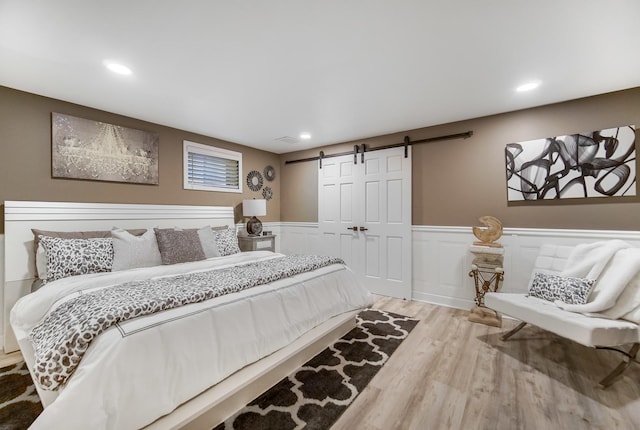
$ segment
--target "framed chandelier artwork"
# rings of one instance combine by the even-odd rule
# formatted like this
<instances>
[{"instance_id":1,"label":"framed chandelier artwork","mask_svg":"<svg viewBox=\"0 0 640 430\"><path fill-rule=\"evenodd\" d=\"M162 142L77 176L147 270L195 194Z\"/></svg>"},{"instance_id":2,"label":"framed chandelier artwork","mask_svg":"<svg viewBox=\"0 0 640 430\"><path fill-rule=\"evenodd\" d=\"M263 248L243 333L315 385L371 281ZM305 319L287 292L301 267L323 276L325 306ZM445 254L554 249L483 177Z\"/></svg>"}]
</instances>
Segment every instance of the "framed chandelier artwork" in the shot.
<instances>
[{"instance_id":1,"label":"framed chandelier artwork","mask_svg":"<svg viewBox=\"0 0 640 430\"><path fill-rule=\"evenodd\" d=\"M67 178L144 184L158 184L158 135L159 134L52 112L52 177L57 178Z\"/></svg>"},{"instance_id":2,"label":"framed chandelier artwork","mask_svg":"<svg viewBox=\"0 0 640 430\"><path fill-rule=\"evenodd\" d=\"M524 201L605 197L636 197L636 133L635 126L629 125L585 133L581 133L507 144L505 151L506 160L507 194L509 202Z\"/></svg>"}]
</instances>

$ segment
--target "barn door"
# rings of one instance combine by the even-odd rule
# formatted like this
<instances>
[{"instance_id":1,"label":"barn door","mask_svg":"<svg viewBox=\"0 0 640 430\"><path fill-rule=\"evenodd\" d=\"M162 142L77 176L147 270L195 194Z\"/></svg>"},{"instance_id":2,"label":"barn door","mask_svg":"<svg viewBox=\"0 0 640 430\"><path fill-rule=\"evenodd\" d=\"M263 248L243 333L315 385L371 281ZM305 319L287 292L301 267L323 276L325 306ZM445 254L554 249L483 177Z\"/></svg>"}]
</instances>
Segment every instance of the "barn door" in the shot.
<instances>
[{"instance_id":1,"label":"barn door","mask_svg":"<svg viewBox=\"0 0 640 430\"><path fill-rule=\"evenodd\" d=\"M411 299L411 147L405 159L404 147L364 153L364 163L359 156L355 165L354 157L350 155L323 160L318 179L318 221L324 253L341 257L361 279L365 286L376 294Z\"/></svg>"}]
</instances>

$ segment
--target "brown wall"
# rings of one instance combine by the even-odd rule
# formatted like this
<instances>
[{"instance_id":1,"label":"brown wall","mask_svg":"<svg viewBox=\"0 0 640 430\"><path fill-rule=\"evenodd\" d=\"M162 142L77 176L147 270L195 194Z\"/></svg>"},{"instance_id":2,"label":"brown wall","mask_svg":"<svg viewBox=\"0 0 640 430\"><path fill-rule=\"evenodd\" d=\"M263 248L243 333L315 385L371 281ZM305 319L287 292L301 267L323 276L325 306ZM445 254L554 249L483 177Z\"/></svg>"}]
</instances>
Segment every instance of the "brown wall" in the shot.
<instances>
[{"instance_id":1,"label":"brown wall","mask_svg":"<svg viewBox=\"0 0 640 430\"><path fill-rule=\"evenodd\" d=\"M313 162L285 165L283 161L318 155L320 149L328 153L352 150L354 144L366 143L370 147L401 142L406 134L415 140L473 130L474 136L468 139L436 142L413 146L413 198L412 224L417 225L462 226L478 225L477 219L484 215L491 215L501 219L504 227L587 229L640 230L640 198L599 198L538 202L516 205L507 205L504 153L505 145L509 143L580 132L586 132L618 126L633 125L640 129L640 87L628 90L530 109L419 129L312 150L286 154L281 157L282 185L281 221L317 222L317 164Z\"/></svg>"},{"instance_id":2,"label":"brown wall","mask_svg":"<svg viewBox=\"0 0 640 430\"><path fill-rule=\"evenodd\" d=\"M203 205L236 206L236 223L241 221L241 202L243 198L262 198L261 192L252 192L244 185L244 194L183 190L182 146L184 140L207 144L243 153L243 181L250 170L262 171L268 165L276 166L276 180L266 183L273 189L274 198L267 203L267 215L260 219L264 221L280 221L280 176L278 155L188 132L65 102L15 90L0 86L0 203L9 200L61 201L84 202ZM51 178L51 112L56 112L143 130L159 133L159 185L145 185ZM4 219L1 220L0 233L4 233ZM4 216L3 206L0 217Z\"/></svg>"}]
</instances>

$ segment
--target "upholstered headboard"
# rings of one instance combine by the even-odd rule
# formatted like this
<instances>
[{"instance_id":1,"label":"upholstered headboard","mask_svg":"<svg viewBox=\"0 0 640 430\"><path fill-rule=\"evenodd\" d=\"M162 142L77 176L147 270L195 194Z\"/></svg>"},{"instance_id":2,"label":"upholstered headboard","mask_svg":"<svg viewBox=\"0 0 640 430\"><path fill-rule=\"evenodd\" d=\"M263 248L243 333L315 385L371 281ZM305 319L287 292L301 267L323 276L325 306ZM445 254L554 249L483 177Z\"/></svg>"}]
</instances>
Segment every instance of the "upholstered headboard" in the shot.
<instances>
[{"instance_id":1,"label":"upholstered headboard","mask_svg":"<svg viewBox=\"0 0 640 430\"><path fill-rule=\"evenodd\" d=\"M17 350L18 346L9 323L9 312L17 300L30 292L31 284L35 276L35 255L32 228L53 231L80 231L109 230L115 226L128 229L160 227L173 227L194 228L206 225L217 226L227 225L234 227L234 208L229 206L197 206L85 203L17 201L5 201L4 300L3 309L4 347L5 353Z\"/></svg>"}]
</instances>

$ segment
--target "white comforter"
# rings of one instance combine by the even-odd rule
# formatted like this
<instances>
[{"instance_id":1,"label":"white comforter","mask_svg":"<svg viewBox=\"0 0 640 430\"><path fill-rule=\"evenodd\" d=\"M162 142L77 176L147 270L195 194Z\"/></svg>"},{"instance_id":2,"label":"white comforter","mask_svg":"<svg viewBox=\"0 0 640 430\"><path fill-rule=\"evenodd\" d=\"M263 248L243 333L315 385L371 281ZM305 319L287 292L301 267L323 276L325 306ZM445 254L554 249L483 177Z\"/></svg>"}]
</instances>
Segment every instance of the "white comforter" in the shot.
<instances>
[{"instance_id":1,"label":"white comforter","mask_svg":"<svg viewBox=\"0 0 640 430\"><path fill-rule=\"evenodd\" d=\"M38 390L45 408L31 428L36 429L135 429L146 425L243 367L283 347L317 325L334 316L371 305L371 297L349 269L341 265L333 265L318 270L243 291L128 321L112 327L97 338L87 351L79 366L64 388L56 392ZM83 291L106 287L128 281L205 270L281 256L264 250L191 263L80 276L51 282L36 292L20 299L11 312L11 322L28 365L33 364L33 350L27 337L31 329L56 306Z\"/></svg>"}]
</instances>

